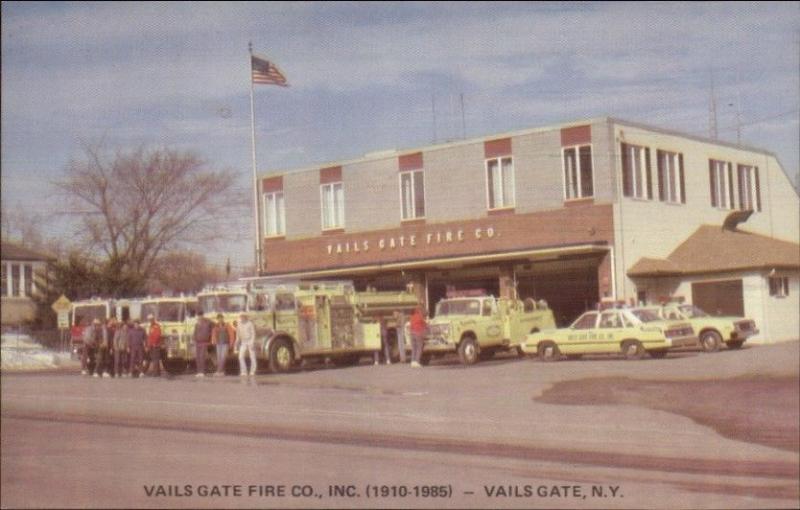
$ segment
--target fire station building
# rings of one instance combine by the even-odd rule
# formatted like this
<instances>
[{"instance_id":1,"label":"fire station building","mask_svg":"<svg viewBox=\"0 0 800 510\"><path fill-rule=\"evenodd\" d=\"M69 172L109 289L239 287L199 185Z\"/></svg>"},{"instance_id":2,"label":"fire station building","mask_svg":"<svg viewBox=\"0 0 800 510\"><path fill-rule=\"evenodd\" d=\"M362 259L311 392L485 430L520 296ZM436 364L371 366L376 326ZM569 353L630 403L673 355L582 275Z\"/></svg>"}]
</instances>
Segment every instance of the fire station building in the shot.
<instances>
[{"instance_id":1,"label":"fire station building","mask_svg":"<svg viewBox=\"0 0 800 510\"><path fill-rule=\"evenodd\" d=\"M413 289L430 310L448 293L485 293L547 300L562 326L603 300L653 304L671 298L685 299L713 314L743 314L756 320L761 333L754 341L774 341L797 338L800 285L800 199L775 156L765 151L610 118L599 118L405 150L373 153L357 159L260 176L260 222L263 235L261 275L277 279L349 279L360 289L371 287L381 290Z\"/></svg>"}]
</instances>

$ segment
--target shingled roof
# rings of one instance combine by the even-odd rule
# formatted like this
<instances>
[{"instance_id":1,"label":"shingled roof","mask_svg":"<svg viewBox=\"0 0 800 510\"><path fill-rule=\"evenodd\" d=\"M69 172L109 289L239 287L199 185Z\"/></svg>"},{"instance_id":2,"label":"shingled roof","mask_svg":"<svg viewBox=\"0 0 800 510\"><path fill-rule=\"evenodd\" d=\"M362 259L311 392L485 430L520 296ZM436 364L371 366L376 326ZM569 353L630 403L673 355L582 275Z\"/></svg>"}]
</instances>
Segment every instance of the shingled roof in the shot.
<instances>
[{"instance_id":1,"label":"shingled roof","mask_svg":"<svg viewBox=\"0 0 800 510\"><path fill-rule=\"evenodd\" d=\"M44 253L27 248L17 243L6 241L2 241L0 244L0 257L3 260L36 261L47 261L56 259L54 257Z\"/></svg>"},{"instance_id":2,"label":"shingled roof","mask_svg":"<svg viewBox=\"0 0 800 510\"><path fill-rule=\"evenodd\" d=\"M745 231L724 229L719 226L702 225L665 259L643 258L636 262L628 271L628 275L633 277L652 276L667 276L749 269L774 268L800 268L800 244L781 240Z\"/></svg>"}]
</instances>

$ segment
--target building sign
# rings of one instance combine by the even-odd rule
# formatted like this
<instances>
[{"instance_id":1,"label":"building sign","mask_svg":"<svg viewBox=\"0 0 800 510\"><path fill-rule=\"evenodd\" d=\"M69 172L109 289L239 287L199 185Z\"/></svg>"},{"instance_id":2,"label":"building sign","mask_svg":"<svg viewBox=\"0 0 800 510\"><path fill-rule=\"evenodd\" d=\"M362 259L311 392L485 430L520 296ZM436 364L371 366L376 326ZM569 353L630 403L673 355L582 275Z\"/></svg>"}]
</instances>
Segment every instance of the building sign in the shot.
<instances>
[{"instance_id":1,"label":"building sign","mask_svg":"<svg viewBox=\"0 0 800 510\"><path fill-rule=\"evenodd\" d=\"M468 230L463 228L443 230L436 230L423 233L402 234L395 236L369 238L365 237L360 239L348 240L344 242L332 242L327 244L326 251L328 255L356 254L376 249L381 251L390 250L403 250L412 249L420 245L428 245L448 243L462 243L468 238L476 240L490 240L499 235L492 225L484 228L480 227Z\"/></svg>"},{"instance_id":2,"label":"building sign","mask_svg":"<svg viewBox=\"0 0 800 510\"><path fill-rule=\"evenodd\" d=\"M263 269L266 275L275 275L355 268L457 257L466 258L489 254L511 253L515 251L587 244L613 245L613 211L610 204L596 204L579 207L561 208L528 213L518 213L437 223L415 222L375 231L325 233L317 236L293 239L289 237L281 239L267 238L262 241L266 263Z\"/></svg>"}]
</instances>

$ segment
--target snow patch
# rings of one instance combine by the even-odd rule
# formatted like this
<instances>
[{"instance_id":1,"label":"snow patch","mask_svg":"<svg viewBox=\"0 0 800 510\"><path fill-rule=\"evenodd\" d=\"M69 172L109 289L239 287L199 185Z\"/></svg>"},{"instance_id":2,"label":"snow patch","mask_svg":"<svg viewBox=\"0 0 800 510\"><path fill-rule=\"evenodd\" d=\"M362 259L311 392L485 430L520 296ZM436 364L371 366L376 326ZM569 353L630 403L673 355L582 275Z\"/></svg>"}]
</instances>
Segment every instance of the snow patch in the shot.
<instances>
[{"instance_id":1,"label":"snow patch","mask_svg":"<svg viewBox=\"0 0 800 510\"><path fill-rule=\"evenodd\" d=\"M60 353L47 349L28 335L24 334L3 333L0 342L0 370L5 371L16 371L49 369L72 366L76 367L80 365L77 360L72 360L69 353Z\"/></svg>"}]
</instances>

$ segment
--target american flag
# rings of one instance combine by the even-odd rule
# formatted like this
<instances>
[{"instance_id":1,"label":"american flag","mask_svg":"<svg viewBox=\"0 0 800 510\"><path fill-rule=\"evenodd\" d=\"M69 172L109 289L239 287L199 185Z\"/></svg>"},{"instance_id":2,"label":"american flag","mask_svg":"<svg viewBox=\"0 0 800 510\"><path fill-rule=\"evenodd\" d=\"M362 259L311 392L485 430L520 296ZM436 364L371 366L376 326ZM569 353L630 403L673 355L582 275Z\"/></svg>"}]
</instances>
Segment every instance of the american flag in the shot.
<instances>
[{"instance_id":1,"label":"american flag","mask_svg":"<svg viewBox=\"0 0 800 510\"><path fill-rule=\"evenodd\" d=\"M268 84L288 87L288 83L285 77L277 67L275 64L261 58L255 56L251 56L252 82L255 84Z\"/></svg>"}]
</instances>

